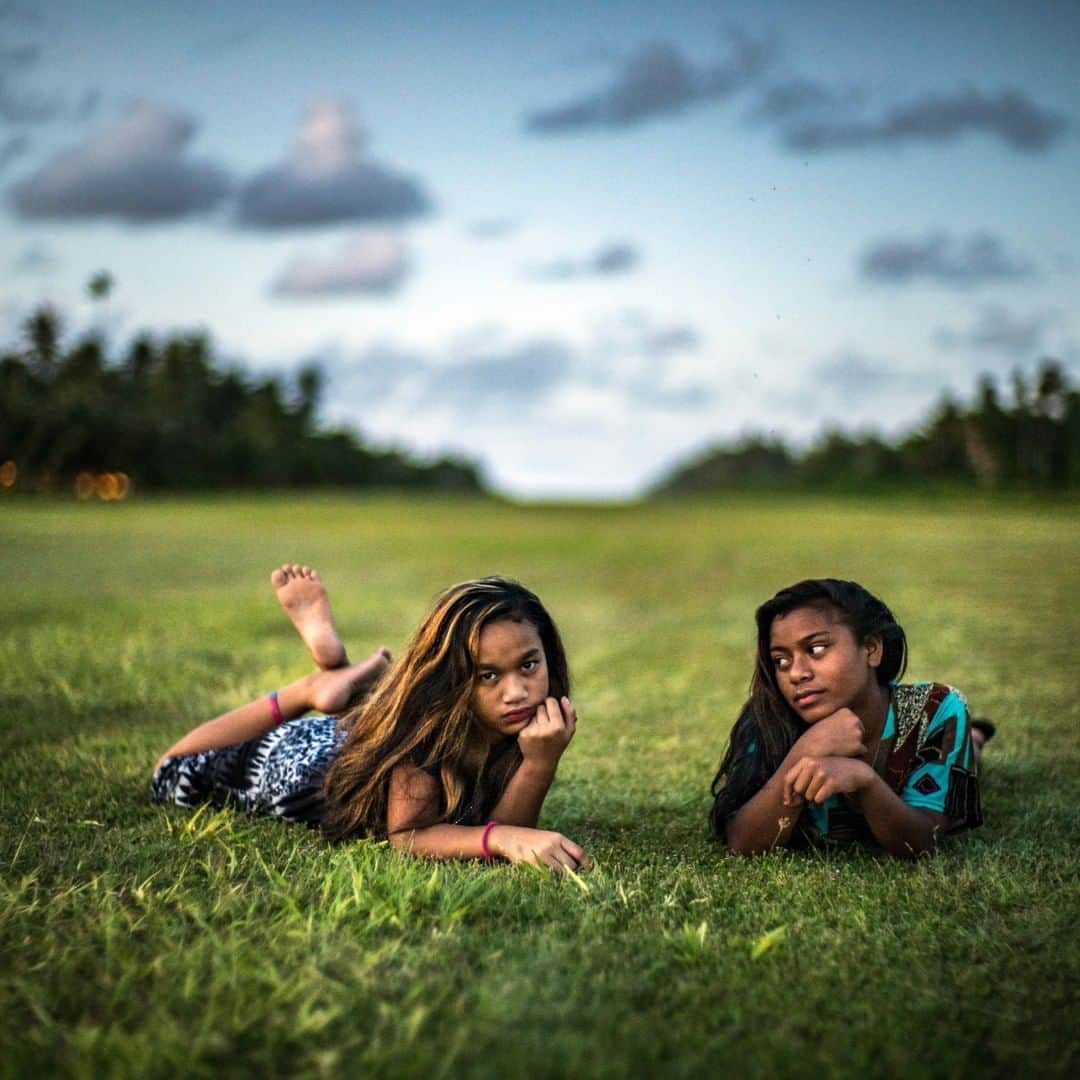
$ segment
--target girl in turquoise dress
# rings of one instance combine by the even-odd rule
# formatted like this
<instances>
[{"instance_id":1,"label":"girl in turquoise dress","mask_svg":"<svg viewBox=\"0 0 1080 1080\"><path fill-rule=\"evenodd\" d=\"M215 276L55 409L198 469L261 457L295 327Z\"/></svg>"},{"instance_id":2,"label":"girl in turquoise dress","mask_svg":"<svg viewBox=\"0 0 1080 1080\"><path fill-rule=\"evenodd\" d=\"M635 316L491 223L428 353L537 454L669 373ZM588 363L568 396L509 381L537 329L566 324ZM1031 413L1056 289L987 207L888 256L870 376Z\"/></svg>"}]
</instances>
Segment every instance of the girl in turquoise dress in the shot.
<instances>
[{"instance_id":1,"label":"girl in turquoise dress","mask_svg":"<svg viewBox=\"0 0 1080 1080\"><path fill-rule=\"evenodd\" d=\"M750 697L739 716L713 785L712 827L732 854L755 854L779 846L861 842L906 859L933 853L940 836L981 824L977 768L979 747L994 732L990 721L970 719L966 700L958 690L941 683L900 684L907 656L906 635L886 605L856 582L816 578L780 591L757 610L758 650Z\"/></svg>"}]
</instances>

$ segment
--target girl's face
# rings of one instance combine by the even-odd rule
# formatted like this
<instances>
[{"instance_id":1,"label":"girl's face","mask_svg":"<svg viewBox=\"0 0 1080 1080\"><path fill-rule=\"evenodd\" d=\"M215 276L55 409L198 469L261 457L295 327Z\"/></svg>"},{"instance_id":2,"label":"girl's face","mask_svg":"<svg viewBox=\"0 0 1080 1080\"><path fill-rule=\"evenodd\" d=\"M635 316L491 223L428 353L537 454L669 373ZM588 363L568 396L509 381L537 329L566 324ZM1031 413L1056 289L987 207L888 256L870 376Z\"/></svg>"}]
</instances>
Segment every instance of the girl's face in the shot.
<instances>
[{"instance_id":1,"label":"girl's face","mask_svg":"<svg viewBox=\"0 0 1080 1080\"><path fill-rule=\"evenodd\" d=\"M775 618L770 629L770 652L778 688L788 703L805 723L812 724L845 707L861 715L873 702L877 688L876 669L880 665L883 651L880 638L872 637L860 644L852 631L831 608L802 607Z\"/></svg>"},{"instance_id":2,"label":"girl's face","mask_svg":"<svg viewBox=\"0 0 1080 1080\"><path fill-rule=\"evenodd\" d=\"M492 742L517 735L534 716L537 708L548 696L549 680L546 656L537 630L531 622L502 619L486 624L480 634L475 679L469 705L486 737Z\"/></svg>"}]
</instances>

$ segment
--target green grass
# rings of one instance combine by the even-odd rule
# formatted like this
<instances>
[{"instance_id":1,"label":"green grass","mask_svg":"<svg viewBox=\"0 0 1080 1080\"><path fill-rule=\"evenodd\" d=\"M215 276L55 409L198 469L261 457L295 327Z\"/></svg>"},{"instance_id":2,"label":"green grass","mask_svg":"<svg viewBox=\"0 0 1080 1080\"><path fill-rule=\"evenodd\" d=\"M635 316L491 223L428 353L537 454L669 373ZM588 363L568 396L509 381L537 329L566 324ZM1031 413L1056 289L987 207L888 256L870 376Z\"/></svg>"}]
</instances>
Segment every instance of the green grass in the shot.
<instances>
[{"instance_id":1,"label":"green grass","mask_svg":"<svg viewBox=\"0 0 1080 1080\"><path fill-rule=\"evenodd\" d=\"M5 1076L627 1076L782 1076L1075 1074L1080 1062L1077 1028L1080 753L1076 652L1080 626L1077 507L1005 502L756 500L595 509L284 496L96 505L0 502L0 1068ZM270 595L267 571L282 560L308 561L322 570L353 653L405 642L433 595L453 581L494 571L518 576L540 592L562 625L575 675L581 723L542 819L580 842L597 858L593 873L559 881L525 868L422 862L367 842L331 850L308 830L224 813L150 806L147 775L157 754L188 726L306 671L304 651ZM904 621L912 647L909 677L950 681L1000 724L983 769L984 826L914 867L861 853L781 854L747 862L724 859L707 834L708 786L749 678L753 607L783 584L823 573L857 578L882 595Z\"/></svg>"}]
</instances>

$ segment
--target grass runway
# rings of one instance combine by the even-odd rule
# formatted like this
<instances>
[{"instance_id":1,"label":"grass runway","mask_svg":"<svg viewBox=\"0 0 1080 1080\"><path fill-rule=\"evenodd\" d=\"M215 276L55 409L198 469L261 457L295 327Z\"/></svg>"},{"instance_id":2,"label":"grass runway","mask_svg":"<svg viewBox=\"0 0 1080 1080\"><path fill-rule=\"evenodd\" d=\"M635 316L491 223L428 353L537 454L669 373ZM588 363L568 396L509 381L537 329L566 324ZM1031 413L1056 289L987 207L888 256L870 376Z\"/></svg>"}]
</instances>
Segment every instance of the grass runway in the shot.
<instances>
[{"instance_id":1,"label":"grass runway","mask_svg":"<svg viewBox=\"0 0 1080 1080\"><path fill-rule=\"evenodd\" d=\"M1024 502L770 499L594 508L288 495L96 505L3 500L0 515L0 1076L636 1076L1077 1075L1080 889L1080 700L1076 688L1080 606L1080 508ZM187 727L307 671L305 651L273 599L268 570L286 560L319 567L352 655L405 643L435 593L462 578L497 572L522 578L548 603L566 638L581 722L541 818L591 851L597 868L578 879L555 880L524 867L426 863L366 842L333 849L299 826L149 805L148 776L155 757ZM820 575L855 577L883 597L906 626L911 652L907 678L949 681L1000 725L981 776L985 824L916 866L855 852L725 859L707 833L708 787L751 673L753 607L785 583Z\"/></svg>"}]
</instances>

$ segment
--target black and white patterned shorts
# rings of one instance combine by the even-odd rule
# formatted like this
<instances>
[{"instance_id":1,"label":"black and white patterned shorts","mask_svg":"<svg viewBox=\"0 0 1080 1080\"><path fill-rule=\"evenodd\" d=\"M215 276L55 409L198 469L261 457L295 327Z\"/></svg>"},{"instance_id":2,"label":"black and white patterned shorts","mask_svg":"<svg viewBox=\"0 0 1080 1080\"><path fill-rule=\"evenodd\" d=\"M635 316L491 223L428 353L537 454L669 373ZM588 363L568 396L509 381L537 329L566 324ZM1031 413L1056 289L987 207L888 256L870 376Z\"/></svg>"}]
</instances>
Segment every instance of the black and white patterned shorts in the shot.
<instances>
[{"instance_id":1,"label":"black and white patterned shorts","mask_svg":"<svg viewBox=\"0 0 1080 1080\"><path fill-rule=\"evenodd\" d=\"M254 815L271 816L318 826L323 810L322 781L345 737L336 730L336 716L309 716L281 725L256 739L230 747L164 759L150 783L153 802L170 802L193 808L207 802L217 806L232 806Z\"/></svg>"}]
</instances>

